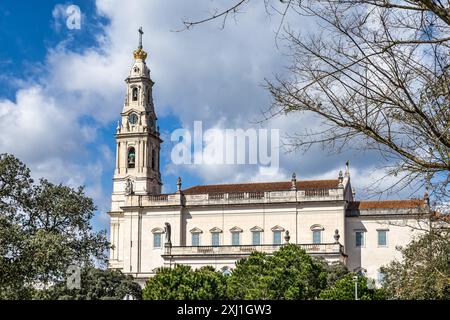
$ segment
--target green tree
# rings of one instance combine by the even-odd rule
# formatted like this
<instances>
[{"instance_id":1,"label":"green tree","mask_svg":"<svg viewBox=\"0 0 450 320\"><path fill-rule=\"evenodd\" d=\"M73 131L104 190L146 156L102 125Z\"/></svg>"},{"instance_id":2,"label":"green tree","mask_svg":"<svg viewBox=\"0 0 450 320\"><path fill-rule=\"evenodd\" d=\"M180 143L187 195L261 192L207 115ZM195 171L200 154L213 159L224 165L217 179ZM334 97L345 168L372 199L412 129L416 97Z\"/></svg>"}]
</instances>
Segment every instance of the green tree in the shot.
<instances>
[{"instance_id":1,"label":"green tree","mask_svg":"<svg viewBox=\"0 0 450 320\"><path fill-rule=\"evenodd\" d=\"M380 268L384 275L383 286L389 298L394 299L450 299L450 238L448 229L442 230L434 230L419 237L413 241L407 246L401 249L402 255L401 261L394 261L385 267Z\"/></svg>"},{"instance_id":2,"label":"green tree","mask_svg":"<svg viewBox=\"0 0 450 320\"><path fill-rule=\"evenodd\" d=\"M355 282L354 277L357 275L354 273L348 273L342 278L336 281L334 285L324 290L320 293L319 298L323 300L355 300ZM369 289L368 285L368 278L362 276L358 276L357 280L358 292L358 299L363 300L380 300L384 299L383 291L374 287Z\"/></svg>"},{"instance_id":3,"label":"green tree","mask_svg":"<svg viewBox=\"0 0 450 320\"><path fill-rule=\"evenodd\" d=\"M106 260L106 250L109 246L104 232L94 232L90 222L96 209L91 199L85 195L83 188L73 189L61 184L55 185L44 179L35 184L31 177L30 170L14 156L1 153L0 158L0 299L22 299L31 298L36 286L45 288L64 279L66 270L69 265L88 266L95 262L102 263Z\"/></svg>"},{"instance_id":4,"label":"green tree","mask_svg":"<svg viewBox=\"0 0 450 320\"><path fill-rule=\"evenodd\" d=\"M232 274L228 280L228 287L227 289L228 297L232 299L315 299L326 286L327 282L327 275L322 262L310 256L302 249L295 245L287 245L282 247L271 256L257 252L252 253L249 258L243 259L237 262Z\"/></svg>"},{"instance_id":5,"label":"green tree","mask_svg":"<svg viewBox=\"0 0 450 320\"><path fill-rule=\"evenodd\" d=\"M341 279L346 276L349 272L345 264L341 262L335 262L329 263L324 259L322 258L320 259L326 272L327 276L327 288L328 288L334 285L336 281Z\"/></svg>"},{"instance_id":6,"label":"green tree","mask_svg":"<svg viewBox=\"0 0 450 320\"><path fill-rule=\"evenodd\" d=\"M128 275L124 275L121 271L109 269L105 270L91 267L87 267L82 270L80 277L81 279L81 289L68 289L65 283L61 282L53 286L46 290L35 290L33 298L37 299L66 300L122 300L126 294L131 294L135 299L142 300L142 290L139 284L133 281L133 277Z\"/></svg>"},{"instance_id":7,"label":"green tree","mask_svg":"<svg viewBox=\"0 0 450 320\"><path fill-rule=\"evenodd\" d=\"M236 267L233 271L227 282L227 295L229 299L272 299L273 294L270 290L271 277L269 268L270 262L269 263L270 258L267 254L260 252L254 252L247 258L236 261Z\"/></svg>"},{"instance_id":8,"label":"green tree","mask_svg":"<svg viewBox=\"0 0 450 320\"><path fill-rule=\"evenodd\" d=\"M148 280L143 291L143 298L146 300L200 300L225 299L225 293L226 281L225 277L221 272L215 271L213 267L208 266L193 270L189 266L181 265L177 265L173 268L162 267L158 269L156 275Z\"/></svg>"}]
</instances>

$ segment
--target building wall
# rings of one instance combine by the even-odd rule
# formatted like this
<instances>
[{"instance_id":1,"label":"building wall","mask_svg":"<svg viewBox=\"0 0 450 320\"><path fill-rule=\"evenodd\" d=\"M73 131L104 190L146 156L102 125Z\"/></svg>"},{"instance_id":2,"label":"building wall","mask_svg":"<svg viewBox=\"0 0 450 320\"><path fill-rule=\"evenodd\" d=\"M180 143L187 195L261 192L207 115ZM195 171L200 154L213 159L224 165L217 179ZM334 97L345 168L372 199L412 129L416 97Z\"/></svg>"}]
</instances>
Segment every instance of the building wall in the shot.
<instances>
[{"instance_id":1,"label":"building wall","mask_svg":"<svg viewBox=\"0 0 450 320\"><path fill-rule=\"evenodd\" d=\"M359 271L361 268L366 270L365 273L369 277L379 281L379 271L380 267L387 264L391 261L401 258L401 253L396 249L400 246L406 246L414 237L419 235L422 231L414 229L419 225L417 221L414 217L384 216L362 216L356 217L346 217L346 250L348 255L347 266L350 271ZM387 230L387 246L378 246L378 230ZM356 246L356 237L355 233L360 230L364 230L364 244L361 248Z\"/></svg>"},{"instance_id":2,"label":"building wall","mask_svg":"<svg viewBox=\"0 0 450 320\"><path fill-rule=\"evenodd\" d=\"M311 226L318 224L322 225L324 229L322 236L322 241L330 243L334 242L334 233L336 229L344 230L344 203L338 203L326 204L321 203L302 205L290 204L268 205L229 206L219 207L194 207L186 210L186 245L192 245L191 234L191 230L195 228L202 230L200 237L200 245L211 245L211 229L218 228L222 230L220 241L220 245L231 245L232 234L230 229L237 227L243 230L241 234L241 245L252 245L252 228L257 227L264 229L261 236L261 244L273 244L273 233L272 228L279 227L290 232L290 243L312 243L312 235Z\"/></svg>"},{"instance_id":3,"label":"building wall","mask_svg":"<svg viewBox=\"0 0 450 320\"><path fill-rule=\"evenodd\" d=\"M284 243L284 230L290 230L290 243L312 244L312 226L316 225L322 227L322 243L334 243L335 230L339 230L339 242L344 245L347 256L347 265L350 271L364 270L367 276L379 280L379 267L401 257L396 247L406 245L421 232L408 226L417 226L418 222L413 215L400 215L394 210L376 210L351 216L345 216L345 201L329 201L265 204L189 206L184 207L178 206L143 207L127 201L122 212L111 213L111 241L116 248L110 252L110 266L131 274L137 278L144 279L152 275L155 269L168 264L161 256L164 252L165 235L161 233L161 247L154 249L153 234L155 230L163 231L166 222L171 223L171 246L192 246L192 229L201 230L200 239L200 246L212 246L210 229L216 228L221 229L220 245L231 245L232 241L231 229L236 227L241 228L240 245L252 245L252 228L257 227L262 229L261 244L273 244L273 227L282 228L282 243ZM217 270L225 266L234 267L234 257L202 258L187 258L177 262L190 264L194 268L212 264ZM378 229L387 230L387 246L378 247ZM356 247L355 234L357 230L364 230L364 246Z\"/></svg>"},{"instance_id":4,"label":"building wall","mask_svg":"<svg viewBox=\"0 0 450 320\"><path fill-rule=\"evenodd\" d=\"M322 243L333 243L335 229L343 230L341 234L341 244L344 239L344 202L332 202L328 204L324 203L263 205L233 206L188 207L183 210L177 207L167 208L145 208L136 210L132 209L124 212L123 217L111 217L111 241L115 247L111 252L111 266L116 267L122 266L124 272L131 273L152 273L154 269L163 265L162 255L164 251L164 233L161 237L162 246L154 249L153 242L153 230L157 229L164 230L165 221L171 223L171 241L173 246L192 246L192 235L191 230L195 228L201 230L200 239L200 245L212 246L211 229L218 228L222 230L220 237L220 245L232 245L232 234L230 230L235 227L241 228L240 239L240 245L252 245L252 233L250 229L257 227L264 229L261 235L261 244L273 244L273 227L282 228L282 243L284 243L284 231L289 230L291 243L298 243L305 244L312 243L312 235L311 226L320 224L323 228L322 237ZM200 261L198 266L207 265L208 261Z\"/></svg>"}]
</instances>

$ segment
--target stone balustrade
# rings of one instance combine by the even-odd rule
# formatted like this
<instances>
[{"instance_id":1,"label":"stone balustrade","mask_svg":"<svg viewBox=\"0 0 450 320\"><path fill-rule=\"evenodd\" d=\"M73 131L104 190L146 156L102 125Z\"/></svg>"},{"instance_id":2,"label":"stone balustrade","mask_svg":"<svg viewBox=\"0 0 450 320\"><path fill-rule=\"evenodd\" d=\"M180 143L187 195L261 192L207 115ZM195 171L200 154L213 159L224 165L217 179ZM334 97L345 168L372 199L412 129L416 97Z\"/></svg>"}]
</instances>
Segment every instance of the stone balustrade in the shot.
<instances>
[{"instance_id":1,"label":"stone balustrade","mask_svg":"<svg viewBox=\"0 0 450 320\"><path fill-rule=\"evenodd\" d=\"M343 200L343 188L336 188L334 189L311 189L292 191L247 192L219 193L191 194L183 195L182 193L155 195L132 195L128 197L127 205L152 206L170 206L183 204L188 206L203 205L228 204L266 203L280 203L306 201Z\"/></svg>"},{"instance_id":2,"label":"stone balustrade","mask_svg":"<svg viewBox=\"0 0 450 320\"><path fill-rule=\"evenodd\" d=\"M209 246L166 246L164 255L162 255L164 259L168 259L174 261L178 259L208 259L214 257L218 258L219 256L241 258L248 256L254 251L263 252L272 255L275 251L279 250L282 245L268 244L270 245L241 245L235 246L231 245ZM322 243L320 244L296 244L300 247L305 250L307 254L326 258L330 258L330 257L336 261L345 261L346 256L343 245L339 243Z\"/></svg>"}]
</instances>

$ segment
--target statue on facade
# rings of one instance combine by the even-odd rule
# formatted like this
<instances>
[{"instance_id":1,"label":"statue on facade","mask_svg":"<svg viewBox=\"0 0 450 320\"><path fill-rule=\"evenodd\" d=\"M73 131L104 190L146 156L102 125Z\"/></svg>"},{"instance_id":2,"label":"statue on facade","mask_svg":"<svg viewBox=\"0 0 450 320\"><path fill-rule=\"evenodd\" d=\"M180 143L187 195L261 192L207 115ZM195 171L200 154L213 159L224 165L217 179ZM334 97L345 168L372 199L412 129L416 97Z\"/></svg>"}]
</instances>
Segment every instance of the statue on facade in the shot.
<instances>
[{"instance_id":1,"label":"statue on facade","mask_svg":"<svg viewBox=\"0 0 450 320\"><path fill-rule=\"evenodd\" d=\"M128 197L129 195L133 194L133 183L131 179L129 178L126 180L125 193Z\"/></svg>"},{"instance_id":2,"label":"statue on facade","mask_svg":"<svg viewBox=\"0 0 450 320\"><path fill-rule=\"evenodd\" d=\"M182 184L181 179L182 178L178 177L177 182L177 192L181 192L181 188Z\"/></svg>"},{"instance_id":3,"label":"statue on facade","mask_svg":"<svg viewBox=\"0 0 450 320\"><path fill-rule=\"evenodd\" d=\"M166 222L165 223L165 228L164 226L165 236L165 244L167 244L171 245L171 227L170 223Z\"/></svg>"}]
</instances>

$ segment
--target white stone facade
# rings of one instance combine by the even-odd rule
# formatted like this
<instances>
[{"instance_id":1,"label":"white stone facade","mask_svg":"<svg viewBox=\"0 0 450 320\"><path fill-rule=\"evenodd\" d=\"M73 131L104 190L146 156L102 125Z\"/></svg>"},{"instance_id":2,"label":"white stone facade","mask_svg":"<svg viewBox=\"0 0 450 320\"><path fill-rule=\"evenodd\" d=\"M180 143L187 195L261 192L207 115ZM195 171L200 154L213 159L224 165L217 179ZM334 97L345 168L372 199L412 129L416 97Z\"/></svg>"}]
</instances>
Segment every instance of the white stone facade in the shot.
<instances>
[{"instance_id":1,"label":"white stone facade","mask_svg":"<svg viewBox=\"0 0 450 320\"><path fill-rule=\"evenodd\" d=\"M134 276L142 285L155 272L156 267L188 264L195 268L207 265L211 265L218 269L232 269L236 260L247 256L254 250L272 253L287 241L299 245L312 255L323 257L328 261L342 261L353 271L361 270L374 279L379 279L379 267L399 257L396 247L406 245L417 232L408 226L416 223L417 214L427 211L423 201L416 200L376 202L354 202L348 168L334 180L311 181L298 181L293 177L293 181L245 184L199 186L182 190L180 181L178 193L170 194L160 194L162 185L159 164L160 145L162 141L159 137L152 97L153 82L145 62L146 55L141 46L135 53L135 62L126 81L127 91L123 110L116 134L117 151L111 212L110 241L113 246L110 252L109 267L119 269ZM170 224L170 244L168 244L166 223Z\"/></svg>"}]
</instances>

